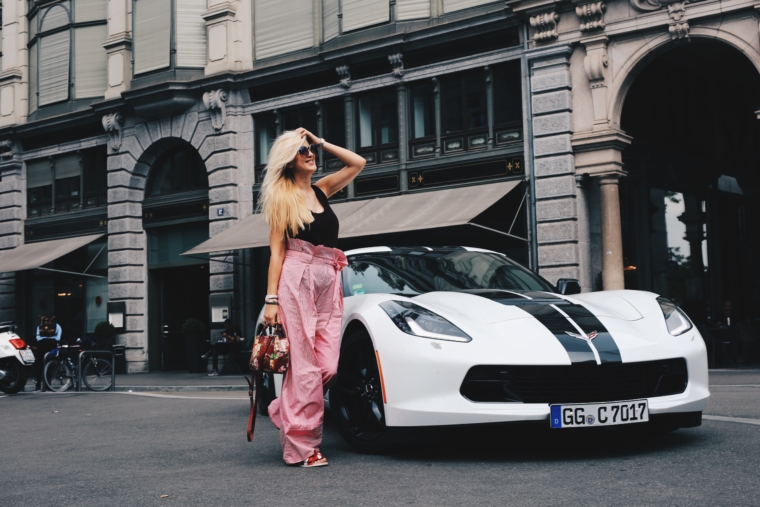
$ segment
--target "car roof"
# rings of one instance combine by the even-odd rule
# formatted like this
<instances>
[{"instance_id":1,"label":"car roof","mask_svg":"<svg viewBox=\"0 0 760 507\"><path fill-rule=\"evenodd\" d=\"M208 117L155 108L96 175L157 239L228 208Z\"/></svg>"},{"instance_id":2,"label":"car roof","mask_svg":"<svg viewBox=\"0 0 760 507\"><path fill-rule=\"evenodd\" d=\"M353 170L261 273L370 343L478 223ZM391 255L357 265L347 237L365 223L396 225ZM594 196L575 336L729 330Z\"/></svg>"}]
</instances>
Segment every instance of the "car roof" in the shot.
<instances>
[{"instance_id":1,"label":"car roof","mask_svg":"<svg viewBox=\"0 0 760 507\"><path fill-rule=\"evenodd\" d=\"M459 246L441 247L429 247L425 246L403 247L375 246L377 247L370 247L354 249L345 252L346 257L347 256L372 253L389 253L416 252L450 251L453 249L461 249L466 251L492 253L503 255L502 253L480 248Z\"/></svg>"}]
</instances>

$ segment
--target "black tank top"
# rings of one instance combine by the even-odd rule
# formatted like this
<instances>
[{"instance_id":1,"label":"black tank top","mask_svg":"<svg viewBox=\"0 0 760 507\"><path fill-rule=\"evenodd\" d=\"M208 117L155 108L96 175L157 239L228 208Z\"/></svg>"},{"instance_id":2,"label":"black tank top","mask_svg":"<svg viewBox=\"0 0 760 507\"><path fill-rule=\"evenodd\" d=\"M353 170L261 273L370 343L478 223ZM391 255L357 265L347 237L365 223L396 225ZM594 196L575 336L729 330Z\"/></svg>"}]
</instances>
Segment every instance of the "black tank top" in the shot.
<instances>
[{"instance_id":1,"label":"black tank top","mask_svg":"<svg viewBox=\"0 0 760 507\"><path fill-rule=\"evenodd\" d=\"M316 246L324 246L332 248L337 248L339 229L339 221L329 204L326 196L319 187L312 185L312 187L318 200L323 208L323 212L319 213L313 212L314 220L311 224L307 224L304 229L300 229L295 239L306 241Z\"/></svg>"}]
</instances>

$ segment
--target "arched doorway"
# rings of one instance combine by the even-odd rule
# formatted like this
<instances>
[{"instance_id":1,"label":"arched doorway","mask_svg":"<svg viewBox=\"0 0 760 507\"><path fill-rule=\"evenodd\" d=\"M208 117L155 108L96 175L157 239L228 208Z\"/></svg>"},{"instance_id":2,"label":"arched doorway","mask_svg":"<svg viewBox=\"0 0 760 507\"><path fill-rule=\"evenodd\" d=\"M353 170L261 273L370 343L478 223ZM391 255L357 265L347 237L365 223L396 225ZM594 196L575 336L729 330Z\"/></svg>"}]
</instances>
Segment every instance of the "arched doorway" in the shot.
<instances>
[{"instance_id":1,"label":"arched doorway","mask_svg":"<svg viewBox=\"0 0 760 507\"><path fill-rule=\"evenodd\" d=\"M671 298L683 306L697 323L715 326L725 299L733 300L736 313L751 328L760 316L760 267L752 257L760 245L760 208L756 199L760 186L760 123L756 112L760 106L760 76L750 61L737 50L721 42L696 39L692 43L675 46L649 62L634 81L624 102L621 121L621 128L634 139L631 146L624 151L623 158L629 176L621 182L621 203L626 287L653 291Z\"/></svg>"},{"instance_id":2,"label":"arched doorway","mask_svg":"<svg viewBox=\"0 0 760 507\"><path fill-rule=\"evenodd\" d=\"M195 148L186 142L175 139L150 148L156 157L148 174L143 205L143 226L147 233L148 263L149 367L150 371L189 369L196 372L199 368L198 357L201 353L197 349L200 344L188 343L182 330L183 323L189 318L198 319L208 328L209 274L208 261L195 258L180 257L180 254L208 238L208 178L205 164Z\"/></svg>"}]
</instances>

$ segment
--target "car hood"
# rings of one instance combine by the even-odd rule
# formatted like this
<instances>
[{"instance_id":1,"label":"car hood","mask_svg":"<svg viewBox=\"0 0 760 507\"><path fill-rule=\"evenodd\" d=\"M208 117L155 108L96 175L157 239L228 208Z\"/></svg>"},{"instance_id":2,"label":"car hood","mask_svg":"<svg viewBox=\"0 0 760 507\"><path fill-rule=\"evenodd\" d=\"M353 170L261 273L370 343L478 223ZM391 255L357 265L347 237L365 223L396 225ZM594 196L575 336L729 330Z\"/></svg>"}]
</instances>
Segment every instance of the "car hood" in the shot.
<instances>
[{"instance_id":1,"label":"car hood","mask_svg":"<svg viewBox=\"0 0 760 507\"><path fill-rule=\"evenodd\" d=\"M598 317L605 317L628 321L639 320L642 316L631 303L617 295L607 293L604 297L596 296L603 293L595 293L591 298L584 294L565 296L545 292L490 290L473 290L464 292L444 291L427 293L414 297L414 301L419 302L444 315L450 315L486 324L533 317L521 309L521 303L529 301L534 304L544 304L548 305L567 302L581 305Z\"/></svg>"}]
</instances>

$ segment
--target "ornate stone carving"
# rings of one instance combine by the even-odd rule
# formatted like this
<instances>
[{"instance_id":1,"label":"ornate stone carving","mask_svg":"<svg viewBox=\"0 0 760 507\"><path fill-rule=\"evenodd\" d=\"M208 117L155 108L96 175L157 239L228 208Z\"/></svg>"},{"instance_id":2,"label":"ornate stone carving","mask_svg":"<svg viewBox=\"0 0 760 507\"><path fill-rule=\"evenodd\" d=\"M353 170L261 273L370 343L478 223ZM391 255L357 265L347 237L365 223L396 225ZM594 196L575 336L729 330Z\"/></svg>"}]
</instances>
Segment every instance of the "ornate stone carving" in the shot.
<instances>
[{"instance_id":1,"label":"ornate stone carving","mask_svg":"<svg viewBox=\"0 0 760 507\"><path fill-rule=\"evenodd\" d=\"M122 141L122 131L124 120L122 114L118 112L109 114L103 116L102 121L103 127L109 138L109 144L112 151L116 152L120 149Z\"/></svg>"},{"instance_id":2,"label":"ornate stone carving","mask_svg":"<svg viewBox=\"0 0 760 507\"><path fill-rule=\"evenodd\" d=\"M670 22L669 30L672 40L689 39L689 33L690 27L687 20L683 19L686 13L686 4L689 2L677 2L667 5Z\"/></svg>"},{"instance_id":3,"label":"ornate stone carving","mask_svg":"<svg viewBox=\"0 0 760 507\"><path fill-rule=\"evenodd\" d=\"M207 92L204 93L203 98L204 106L211 112L212 125L215 131L218 132L222 130L226 117L226 106L227 94L225 90L220 89Z\"/></svg>"},{"instance_id":4,"label":"ornate stone carving","mask_svg":"<svg viewBox=\"0 0 760 507\"><path fill-rule=\"evenodd\" d=\"M630 0L631 5L635 8L641 11L654 11L658 10L663 7L665 2L660 3L660 0Z\"/></svg>"},{"instance_id":5,"label":"ornate stone carving","mask_svg":"<svg viewBox=\"0 0 760 507\"><path fill-rule=\"evenodd\" d=\"M581 21L580 28L581 32L588 32L605 28L604 18L604 14L606 10L606 4L601 1L598 2L585 4L576 7L576 13Z\"/></svg>"},{"instance_id":6,"label":"ornate stone carving","mask_svg":"<svg viewBox=\"0 0 760 507\"><path fill-rule=\"evenodd\" d=\"M606 53L596 53L587 55L584 59L584 66L587 77L591 83L591 87L593 88L599 85L598 81L604 81L604 70L609 64L609 60Z\"/></svg>"},{"instance_id":7,"label":"ornate stone carving","mask_svg":"<svg viewBox=\"0 0 760 507\"><path fill-rule=\"evenodd\" d=\"M542 42L558 38L557 24L559 20L559 15L553 11L551 12L539 14L535 16L531 16L529 21L531 25L536 31L532 39L537 42Z\"/></svg>"},{"instance_id":8,"label":"ornate stone carving","mask_svg":"<svg viewBox=\"0 0 760 507\"><path fill-rule=\"evenodd\" d=\"M0 160L8 160L13 157L13 142L9 139L5 139L0 141Z\"/></svg>"},{"instance_id":9,"label":"ornate stone carving","mask_svg":"<svg viewBox=\"0 0 760 507\"><path fill-rule=\"evenodd\" d=\"M344 65L336 68L336 71L339 77L339 85L347 90L351 85L351 79L349 67L348 65Z\"/></svg>"},{"instance_id":10,"label":"ornate stone carving","mask_svg":"<svg viewBox=\"0 0 760 507\"><path fill-rule=\"evenodd\" d=\"M389 61L392 67L392 75L396 77L402 77L404 72L403 59L403 53L397 53L388 56Z\"/></svg>"}]
</instances>

